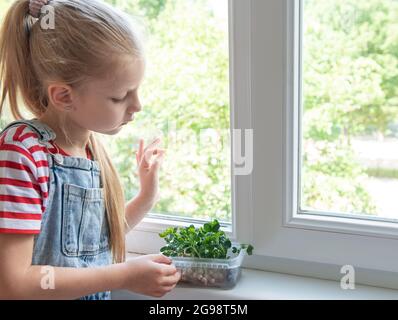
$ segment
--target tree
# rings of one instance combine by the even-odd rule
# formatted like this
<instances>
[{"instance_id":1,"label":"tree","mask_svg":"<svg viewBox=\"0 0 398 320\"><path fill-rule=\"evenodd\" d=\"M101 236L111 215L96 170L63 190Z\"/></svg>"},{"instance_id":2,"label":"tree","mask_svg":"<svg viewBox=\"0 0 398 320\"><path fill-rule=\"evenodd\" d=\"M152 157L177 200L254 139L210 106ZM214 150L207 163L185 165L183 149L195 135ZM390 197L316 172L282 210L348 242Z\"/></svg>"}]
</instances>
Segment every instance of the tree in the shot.
<instances>
[{"instance_id":1,"label":"tree","mask_svg":"<svg viewBox=\"0 0 398 320\"><path fill-rule=\"evenodd\" d=\"M388 124L397 119L398 69L398 2L393 0L386 1L376 0L365 1L339 0L331 1L305 0L304 56L304 115L303 119L304 159L303 179L304 185L303 199L306 206L319 209L347 212L375 213L376 209L362 184L363 180L366 176L365 171L355 160L351 145L351 137L370 130L384 134L388 133Z\"/></svg>"},{"instance_id":2,"label":"tree","mask_svg":"<svg viewBox=\"0 0 398 320\"><path fill-rule=\"evenodd\" d=\"M137 178L131 175L135 159L132 153L132 141L136 142L141 135L148 138L155 136L150 130L161 132L165 137L167 152L161 175L161 199L154 211L177 214L199 218L216 218L227 221L231 219L231 207L229 137L228 38L204 0L170 0L165 2L156 19L148 18L145 22L150 32L147 45L147 77L142 86L141 94L144 106L143 110L132 125L130 132L117 138L114 147L115 160L125 183L126 196L130 197L138 191ZM131 1L131 8L138 4L144 5L144 1L137 2Z\"/></svg>"}]
</instances>

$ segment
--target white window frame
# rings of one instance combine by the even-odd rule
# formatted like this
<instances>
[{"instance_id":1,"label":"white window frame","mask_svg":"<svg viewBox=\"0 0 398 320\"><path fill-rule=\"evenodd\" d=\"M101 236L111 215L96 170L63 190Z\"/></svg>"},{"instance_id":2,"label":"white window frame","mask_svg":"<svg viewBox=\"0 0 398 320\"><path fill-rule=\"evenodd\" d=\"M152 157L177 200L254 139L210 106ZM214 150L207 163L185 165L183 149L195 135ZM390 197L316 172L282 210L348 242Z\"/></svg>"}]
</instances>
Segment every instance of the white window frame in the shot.
<instances>
[{"instance_id":1,"label":"white window frame","mask_svg":"<svg viewBox=\"0 0 398 320\"><path fill-rule=\"evenodd\" d=\"M398 289L398 259L394 253L398 245L398 227L387 221L377 221L337 217L304 213L298 214L297 200L298 180L298 135L300 91L299 75L301 70L300 45L300 0L229 0L230 54L231 129L254 129L254 172L247 176L232 176L232 225L224 227L233 240L254 244L255 254L245 260L245 267L337 280L344 276L339 272L342 266L351 265L356 269L356 282ZM190 222L145 218L127 237L127 247L129 252L156 253L164 243L157 234L169 226L186 225Z\"/></svg>"},{"instance_id":2,"label":"white window frame","mask_svg":"<svg viewBox=\"0 0 398 320\"><path fill-rule=\"evenodd\" d=\"M289 19L287 43L288 52L286 65L291 66L287 71L287 82L289 85L286 94L287 101L286 110L293 110L292 114L286 113L285 120L287 124L286 129L287 136L286 151L286 180L287 208L284 215L284 225L288 227L306 228L313 228L316 230L343 232L377 237L398 239L398 223L394 222L390 219L379 218L375 217L335 212L331 213L302 211L299 207L299 193L300 187L297 179L300 175L300 166L298 158L300 153L299 134L301 118L300 107L302 103L300 78L303 63L301 54L302 50L300 36L303 24L302 0L288 1L288 15L292 18Z\"/></svg>"}]
</instances>

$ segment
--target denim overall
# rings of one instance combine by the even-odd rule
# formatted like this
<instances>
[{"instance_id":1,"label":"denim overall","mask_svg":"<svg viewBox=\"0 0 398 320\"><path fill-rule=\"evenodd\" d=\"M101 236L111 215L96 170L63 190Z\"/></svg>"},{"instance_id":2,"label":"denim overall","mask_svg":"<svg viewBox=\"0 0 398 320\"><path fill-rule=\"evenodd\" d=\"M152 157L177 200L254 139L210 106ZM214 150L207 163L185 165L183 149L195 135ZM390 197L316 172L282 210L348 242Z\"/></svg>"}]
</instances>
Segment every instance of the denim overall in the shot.
<instances>
[{"instance_id":1,"label":"denim overall","mask_svg":"<svg viewBox=\"0 0 398 320\"><path fill-rule=\"evenodd\" d=\"M109 228L105 212L102 183L101 185L99 162L79 157L65 156L49 152L47 157L49 166L49 193L47 206L42 217L40 234L35 235L32 264L45 266L83 268L110 265L112 261L109 243ZM10 123L3 131L14 125L26 124L38 134L40 144L48 148L54 147L47 141L54 140L56 136L53 130L37 119L30 120L19 120ZM111 298L111 291L94 293L79 299L83 300L107 300Z\"/></svg>"}]
</instances>

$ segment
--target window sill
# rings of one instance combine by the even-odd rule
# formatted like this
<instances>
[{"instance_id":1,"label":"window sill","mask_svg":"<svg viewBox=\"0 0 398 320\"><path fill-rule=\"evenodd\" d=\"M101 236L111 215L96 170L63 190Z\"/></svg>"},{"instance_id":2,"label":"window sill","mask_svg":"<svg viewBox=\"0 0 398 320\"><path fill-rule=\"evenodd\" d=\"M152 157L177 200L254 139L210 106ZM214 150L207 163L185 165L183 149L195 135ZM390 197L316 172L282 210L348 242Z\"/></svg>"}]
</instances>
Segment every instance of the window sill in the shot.
<instances>
[{"instance_id":1,"label":"window sill","mask_svg":"<svg viewBox=\"0 0 398 320\"><path fill-rule=\"evenodd\" d=\"M374 300L383 299L383 300L398 299L398 290L388 289L362 285L356 285L355 290L342 290L339 282L277 273L244 268L240 279L236 286L231 290L227 290L187 287L179 284L173 291L161 298L171 300L280 300L335 300L339 299L346 300L366 300L370 299ZM112 295L112 300L131 300L154 299L149 297L121 290L119 291L114 291ZM131 258L138 255L129 253L127 258Z\"/></svg>"}]
</instances>

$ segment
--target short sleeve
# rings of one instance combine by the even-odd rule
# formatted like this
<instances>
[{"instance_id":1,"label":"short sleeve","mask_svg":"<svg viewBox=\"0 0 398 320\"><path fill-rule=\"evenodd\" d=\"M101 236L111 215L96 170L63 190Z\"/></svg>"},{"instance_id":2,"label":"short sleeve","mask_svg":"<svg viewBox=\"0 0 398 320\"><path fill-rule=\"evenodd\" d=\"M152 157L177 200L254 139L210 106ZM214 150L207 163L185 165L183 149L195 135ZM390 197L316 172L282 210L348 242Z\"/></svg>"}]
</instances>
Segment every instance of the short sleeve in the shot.
<instances>
[{"instance_id":1,"label":"short sleeve","mask_svg":"<svg viewBox=\"0 0 398 320\"><path fill-rule=\"evenodd\" d=\"M37 175L38 170L37 163L29 149L19 142L15 141L8 142L4 140L0 147L0 233L27 234L36 234L40 233L41 220L43 209L43 200L41 196L41 190L38 182Z\"/></svg>"}]
</instances>

